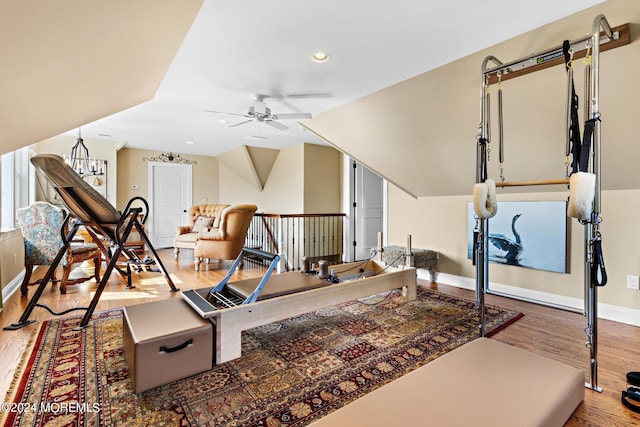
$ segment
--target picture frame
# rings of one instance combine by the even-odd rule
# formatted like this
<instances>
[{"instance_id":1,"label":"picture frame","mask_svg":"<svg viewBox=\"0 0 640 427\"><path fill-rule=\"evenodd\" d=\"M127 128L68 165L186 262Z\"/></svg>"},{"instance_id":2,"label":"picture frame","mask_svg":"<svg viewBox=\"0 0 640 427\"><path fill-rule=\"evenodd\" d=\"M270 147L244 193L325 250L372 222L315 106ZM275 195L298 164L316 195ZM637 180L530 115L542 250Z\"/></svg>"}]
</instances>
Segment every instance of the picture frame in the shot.
<instances>
[{"instance_id":1,"label":"picture frame","mask_svg":"<svg viewBox=\"0 0 640 427\"><path fill-rule=\"evenodd\" d=\"M506 201L498 203L497 214L488 221L488 240L487 249L489 262L560 273L568 273L568 232L567 201ZM467 258L472 260L474 243L474 230L476 226L476 218L472 202L468 203L468 241Z\"/></svg>"}]
</instances>

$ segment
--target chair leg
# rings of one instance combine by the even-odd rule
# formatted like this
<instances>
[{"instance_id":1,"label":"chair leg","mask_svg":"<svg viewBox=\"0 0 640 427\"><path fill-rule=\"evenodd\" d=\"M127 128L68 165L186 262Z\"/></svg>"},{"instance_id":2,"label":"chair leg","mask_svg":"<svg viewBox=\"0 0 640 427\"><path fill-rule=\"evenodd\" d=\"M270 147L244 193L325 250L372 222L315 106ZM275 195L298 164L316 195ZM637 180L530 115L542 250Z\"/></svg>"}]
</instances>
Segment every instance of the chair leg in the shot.
<instances>
[{"instance_id":1,"label":"chair leg","mask_svg":"<svg viewBox=\"0 0 640 427\"><path fill-rule=\"evenodd\" d=\"M29 281L31 277L33 269L33 265L27 265L29 266L25 266L25 274L20 288L21 290L21 296L25 297L28 296L28 289Z\"/></svg>"},{"instance_id":2,"label":"chair leg","mask_svg":"<svg viewBox=\"0 0 640 427\"><path fill-rule=\"evenodd\" d=\"M175 247L174 250L174 255L176 260L178 260L179 256L179 251L181 250L177 247Z\"/></svg>"},{"instance_id":3,"label":"chair leg","mask_svg":"<svg viewBox=\"0 0 640 427\"><path fill-rule=\"evenodd\" d=\"M200 269L200 264L202 259L199 257L195 257L194 259L195 271L199 271Z\"/></svg>"},{"instance_id":4,"label":"chair leg","mask_svg":"<svg viewBox=\"0 0 640 427\"><path fill-rule=\"evenodd\" d=\"M99 256L93 259L94 265L94 275L96 282L96 283L100 283L100 272L102 260L101 256Z\"/></svg>"},{"instance_id":5,"label":"chair leg","mask_svg":"<svg viewBox=\"0 0 640 427\"><path fill-rule=\"evenodd\" d=\"M72 267L72 266L68 264L63 267L63 276L60 285L60 293L62 294L66 294L66 289L68 278L70 274Z\"/></svg>"}]
</instances>

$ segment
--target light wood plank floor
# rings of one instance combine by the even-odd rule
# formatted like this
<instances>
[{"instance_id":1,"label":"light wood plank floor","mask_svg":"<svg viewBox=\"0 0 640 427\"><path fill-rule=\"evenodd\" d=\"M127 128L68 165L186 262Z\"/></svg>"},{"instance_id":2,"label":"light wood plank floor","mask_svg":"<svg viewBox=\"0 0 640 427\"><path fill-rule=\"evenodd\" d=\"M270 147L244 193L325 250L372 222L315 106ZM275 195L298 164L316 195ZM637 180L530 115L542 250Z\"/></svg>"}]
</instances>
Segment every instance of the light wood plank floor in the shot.
<instances>
[{"instance_id":1,"label":"light wood plank floor","mask_svg":"<svg viewBox=\"0 0 640 427\"><path fill-rule=\"evenodd\" d=\"M620 401L621 390L626 388L625 374L629 371L640 371L640 328L600 319L599 324L598 385L603 388L602 394L587 388L585 400L566 425L571 426L619 426L640 425L640 415L635 414L623 406ZM525 349L582 369L585 373L585 379L589 381L589 352L585 345L586 337L583 331L585 323L582 315L506 298L488 295L487 303L520 311L525 314L524 318L495 335L494 339ZM163 299L181 297L176 293L172 293L159 273L142 272L136 275L134 282L136 289L125 290L123 283L117 276L113 275L97 307L97 311ZM183 251L178 262L173 259L173 250L168 249L158 251L166 268L172 275L176 284L181 290L202 288L216 283L223 278L232 263L212 263L202 271L195 272L189 251ZM0 395L4 397L30 336L37 329L37 323L15 331L0 330ZM69 287L67 295L60 295L56 286L44 292L41 302L60 312L71 307L88 305L96 282L89 281L82 284ZM4 327L18 319L26 306L28 299L22 298L16 292L4 305L4 309L0 314L0 326ZM421 284L445 293L474 300L474 292L436 283L421 282ZM262 275L263 269L247 262L245 269L239 271L232 280L238 280ZM30 318L38 320L50 319L54 317L42 308L36 308ZM87 265L85 270L90 273L91 267ZM73 274L84 274L81 270Z\"/></svg>"}]
</instances>

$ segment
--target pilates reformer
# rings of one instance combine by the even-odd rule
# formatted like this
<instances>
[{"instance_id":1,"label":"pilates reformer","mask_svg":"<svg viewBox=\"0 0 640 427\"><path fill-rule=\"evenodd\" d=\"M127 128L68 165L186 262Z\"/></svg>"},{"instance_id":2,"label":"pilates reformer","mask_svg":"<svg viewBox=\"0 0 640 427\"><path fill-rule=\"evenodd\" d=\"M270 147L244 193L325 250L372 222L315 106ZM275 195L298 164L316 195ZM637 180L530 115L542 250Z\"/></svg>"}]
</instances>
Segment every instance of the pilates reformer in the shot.
<instances>
[{"instance_id":1,"label":"pilates reformer","mask_svg":"<svg viewBox=\"0 0 640 427\"><path fill-rule=\"evenodd\" d=\"M561 46L507 63L502 62L493 56L486 56L481 67L481 120L477 136L476 186L474 190L474 206L477 217L474 246L474 258L476 277L476 302L479 310L480 324L480 335L484 337L485 317L485 293L489 293L488 256L487 252L489 220L496 212L495 187L506 187L571 184L570 204L576 204L575 198L580 194L574 194L576 164L580 163L580 172L589 172L593 179L586 186L592 186L579 216L568 213L572 217L578 218L585 228L584 249L585 256L584 275L584 314L587 325L585 329L588 341L591 381L584 386L596 391L602 391L597 382L597 287L606 284L606 275L600 249L600 215L601 209L600 162L601 142L599 100L599 52L630 43L629 24L611 28L604 15L599 15L594 19L591 34L576 40L564 42ZM488 178L487 165L490 150L488 146L491 138L489 86L496 83L500 86L503 81L559 64L565 64L567 68L568 86L566 159L567 177L560 179L505 182L502 171L504 158L503 145L501 88L498 92L500 171L500 183ZM585 58L586 69L585 88L585 117L590 117L585 126L585 140L592 141L593 153L584 147L576 149L571 148L571 143L581 139L576 137L577 119L577 104L570 61L576 58ZM570 177L568 158L572 153L574 158ZM493 63L495 67L489 68L489 63ZM576 160L577 155L581 157L580 162Z\"/></svg>"},{"instance_id":2,"label":"pilates reformer","mask_svg":"<svg viewBox=\"0 0 640 427\"><path fill-rule=\"evenodd\" d=\"M29 318L35 306L44 308L54 315L62 315L75 310L87 310L77 329L85 328L88 324L114 268L127 283L127 288L132 288L130 264L135 266L148 265L154 261L173 292L178 291L146 234L142 225L148 212L148 204L142 197L135 197L130 200L121 214L100 194L87 183L59 156L51 154L40 154L31 158L31 162L38 171L44 175L54 188L61 201L75 218L65 240L71 241L80 227L83 226L100 249L107 262L107 267L88 307L76 307L60 312L53 311L50 307L38 303L42 293L53 276L64 254L66 247L61 248L53 262L45 274L19 320L3 329L14 330L35 322ZM151 259L144 261L139 258L136 253L124 245L133 229L138 232L152 255ZM126 270L120 269L121 257L125 260ZM136 205L142 203L142 207Z\"/></svg>"},{"instance_id":3,"label":"pilates reformer","mask_svg":"<svg viewBox=\"0 0 640 427\"><path fill-rule=\"evenodd\" d=\"M408 301L414 300L416 296L417 277L415 268L404 266L386 266L373 259L362 261L332 265L331 272L327 277L322 277L316 270L307 273L290 271L271 275L279 260L279 256L255 249L244 248L223 280L215 286L181 292L182 297L201 317L213 320L215 333L216 363L222 363L241 356L241 332L247 329L351 300L365 297L398 288L402 289ZM267 271L262 277L229 282L234 270L240 264L243 254L270 261Z\"/></svg>"}]
</instances>

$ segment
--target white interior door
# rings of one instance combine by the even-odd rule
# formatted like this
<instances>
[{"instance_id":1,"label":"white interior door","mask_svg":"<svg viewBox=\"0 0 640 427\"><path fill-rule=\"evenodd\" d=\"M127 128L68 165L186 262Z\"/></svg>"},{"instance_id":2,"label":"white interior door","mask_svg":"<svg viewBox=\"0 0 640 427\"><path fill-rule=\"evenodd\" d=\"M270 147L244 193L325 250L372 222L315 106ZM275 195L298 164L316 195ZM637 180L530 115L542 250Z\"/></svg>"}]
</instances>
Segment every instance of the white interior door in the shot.
<instances>
[{"instance_id":1,"label":"white interior door","mask_svg":"<svg viewBox=\"0 0 640 427\"><path fill-rule=\"evenodd\" d=\"M147 222L150 229L148 235L155 249L172 247L177 225L187 225L187 212L192 203L192 165L149 162L149 186L151 190L150 201L150 216Z\"/></svg>"},{"instance_id":2,"label":"white interior door","mask_svg":"<svg viewBox=\"0 0 640 427\"><path fill-rule=\"evenodd\" d=\"M370 250L378 245L378 233L383 230L384 199L383 190L383 179L365 167L360 164L356 163L355 172L355 252L356 260L361 260L370 258Z\"/></svg>"}]
</instances>

